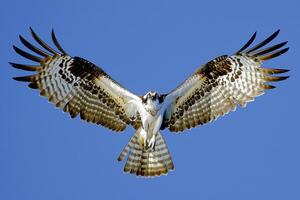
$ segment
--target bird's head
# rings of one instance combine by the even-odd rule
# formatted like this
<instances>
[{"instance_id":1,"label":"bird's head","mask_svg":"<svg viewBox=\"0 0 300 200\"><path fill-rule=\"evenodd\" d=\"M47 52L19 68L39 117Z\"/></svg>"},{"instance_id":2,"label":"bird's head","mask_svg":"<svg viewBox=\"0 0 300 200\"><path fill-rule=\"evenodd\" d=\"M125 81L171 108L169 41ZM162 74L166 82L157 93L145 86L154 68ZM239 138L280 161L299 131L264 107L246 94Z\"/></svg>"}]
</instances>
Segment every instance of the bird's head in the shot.
<instances>
[{"instance_id":1,"label":"bird's head","mask_svg":"<svg viewBox=\"0 0 300 200\"><path fill-rule=\"evenodd\" d=\"M149 92L145 95L141 97L144 104L152 104L157 105L162 103L164 99L165 95L159 95L157 92L151 91Z\"/></svg>"},{"instance_id":2,"label":"bird's head","mask_svg":"<svg viewBox=\"0 0 300 200\"><path fill-rule=\"evenodd\" d=\"M141 98L146 110L151 114L154 116L155 114L156 116L157 111L161 109L162 105L165 95L160 95L156 92L150 91L145 95L141 97Z\"/></svg>"},{"instance_id":3,"label":"bird's head","mask_svg":"<svg viewBox=\"0 0 300 200\"><path fill-rule=\"evenodd\" d=\"M157 92L151 91L146 94L147 95L142 96L142 99L143 103L149 104L147 103L153 103L158 102L158 98L159 96Z\"/></svg>"}]
</instances>

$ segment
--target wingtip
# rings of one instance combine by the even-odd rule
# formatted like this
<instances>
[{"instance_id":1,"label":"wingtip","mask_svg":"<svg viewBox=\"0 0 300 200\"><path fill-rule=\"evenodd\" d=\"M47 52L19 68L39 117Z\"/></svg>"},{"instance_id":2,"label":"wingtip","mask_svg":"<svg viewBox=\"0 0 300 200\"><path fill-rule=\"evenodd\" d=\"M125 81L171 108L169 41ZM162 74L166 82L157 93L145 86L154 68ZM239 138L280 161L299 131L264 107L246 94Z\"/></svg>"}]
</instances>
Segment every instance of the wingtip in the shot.
<instances>
[{"instance_id":1,"label":"wingtip","mask_svg":"<svg viewBox=\"0 0 300 200\"><path fill-rule=\"evenodd\" d=\"M11 66L17 69L25 70L26 71L39 71L41 70L41 66L34 66L21 64L10 62L8 62Z\"/></svg>"},{"instance_id":2,"label":"wingtip","mask_svg":"<svg viewBox=\"0 0 300 200\"><path fill-rule=\"evenodd\" d=\"M19 48L18 47L14 45L13 44L13 48L16 52L18 50L15 50Z\"/></svg>"},{"instance_id":3,"label":"wingtip","mask_svg":"<svg viewBox=\"0 0 300 200\"><path fill-rule=\"evenodd\" d=\"M263 61L271 59L279 56L285 53L289 50L289 47L282 49L270 54L269 54L259 57L259 60Z\"/></svg>"},{"instance_id":4,"label":"wingtip","mask_svg":"<svg viewBox=\"0 0 300 200\"><path fill-rule=\"evenodd\" d=\"M278 54L279 55L281 55L287 52L290 48L288 47L286 48L285 48L279 51ZM276 57L276 56L275 55L275 57Z\"/></svg>"},{"instance_id":5,"label":"wingtip","mask_svg":"<svg viewBox=\"0 0 300 200\"><path fill-rule=\"evenodd\" d=\"M52 40L57 48L62 54L67 55L69 54L62 48L57 39L54 31L54 28L52 28L51 34Z\"/></svg>"},{"instance_id":6,"label":"wingtip","mask_svg":"<svg viewBox=\"0 0 300 200\"><path fill-rule=\"evenodd\" d=\"M52 37L54 35L55 36L54 28L53 29L52 27L51 32Z\"/></svg>"},{"instance_id":7,"label":"wingtip","mask_svg":"<svg viewBox=\"0 0 300 200\"><path fill-rule=\"evenodd\" d=\"M278 37L276 36L280 33L280 29L278 29L270 36L273 36L273 38Z\"/></svg>"},{"instance_id":8,"label":"wingtip","mask_svg":"<svg viewBox=\"0 0 300 200\"><path fill-rule=\"evenodd\" d=\"M276 74L286 73L290 71L290 69L272 69L275 70L275 74L278 73Z\"/></svg>"},{"instance_id":9,"label":"wingtip","mask_svg":"<svg viewBox=\"0 0 300 200\"><path fill-rule=\"evenodd\" d=\"M13 48L15 52L19 54L19 52L22 50L20 48L15 45L13 45Z\"/></svg>"},{"instance_id":10,"label":"wingtip","mask_svg":"<svg viewBox=\"0 0 300 200\"><path fill-rule=\"evenodd\" d=\"M266 80L264 81L271 82L275 82L285 80L289 78L289 76L268 76L264 78Z\"/></svg>"},{"instance_id":11,"label":"wingtip","mask_svg":"<svg viewBox=\"0 0 300 200\"><path fill-rule=\"evenodd\" d=\"M24 43L28 43L22 35L20 33L19 37L20 41L25 45Z\"/></svg>"},{"instance_id":12,"label":"wingtip","mask_svg":"<svg viewBox=\"0 0 300 200\"><path fill-rule=\"evenodd\" d=\"M273 74L279 74L286 73L290 71L289 69L285 69L273 68L262 68L259 70L263 72L263 73L272 75Z\"/></svg>"},{"instance_id":13,"label":"wingtip","mask_svg":"<svg viewBox=\"0 0 300 200\"><path fill-rule=\"evenodd\" d=\"M252 44L256 37L257 32L254 32L254 33L251 37L247 42L248 43L244 44L244 46L237 51L236 54L242 53L245 49L246 49Z\"/></svg>"},{"instance_id":14,"label":"wingtip","mask_svg":"<svg viewBox=\"0 0 300 200\"><path fill-rule=\"evenodd\" d=\"M28 53L24 51L17 47L18 46L13 45L13 49L14 49L16 53L30 60L37 62L39 62L39 63L43 61L43 59L34 55Z\"/></svg>"},{"instance_id":15,"label":"wingtip","mask_svg":"<svg viewBox=\"0 0 300 200\"><path fill-rule=\"evenodd\" d=\"M36 34L35 33L32 27L30 25L29 29L32 35Z\"/></svg>"},{"instance_id":16,"label":"wingtip","mask_svg":"<svg viewBox=\"0 0 300 200\"><path fill-rule=\"evenodd\" d=\"M38 37L36 33L35 32L32 27L29 27L29 30L33 38L36 40L36 37Z\"/></svg>"},{"instance_id":17,"label":"wingtip","mask_svg":"<svg viewBox=\"0 0 300 200\"><path fill-rule=\"evenodd\" d=\"M20 33L19 37L20 41L26 46L26 42L28 45L28 43L22 35Z\"/></svg>"},{"instance_id":18,"label":"wingtip","mask_svg":"<svg viewBox=\"0 0 300 200\"><path fill-rule=\"evenodd\" d=\"M18 64L11 62L7 62L13 67L19 69Z\"/></svg>"},{"instance_id":19,"label":"wingtip","mask_svg":"<svg viewBox=\"0 0 300 200\"><path fill-rule=\"evenodd\" d=\"M276 86L265 84L264 86L263 84L263 89L268 90L275 89L276 87Z\"/></svg>"},{"instance_id":20,"label":"wingtip","mask_svg":"<svg viewBox=\"0 0 300 200\"><path fill-rule=\"evenodd\" d=\"M30 82L30 78L27 76L23 76L21 77L13 77L14 80L24 82Z\"/></svg>"}]
</instances>

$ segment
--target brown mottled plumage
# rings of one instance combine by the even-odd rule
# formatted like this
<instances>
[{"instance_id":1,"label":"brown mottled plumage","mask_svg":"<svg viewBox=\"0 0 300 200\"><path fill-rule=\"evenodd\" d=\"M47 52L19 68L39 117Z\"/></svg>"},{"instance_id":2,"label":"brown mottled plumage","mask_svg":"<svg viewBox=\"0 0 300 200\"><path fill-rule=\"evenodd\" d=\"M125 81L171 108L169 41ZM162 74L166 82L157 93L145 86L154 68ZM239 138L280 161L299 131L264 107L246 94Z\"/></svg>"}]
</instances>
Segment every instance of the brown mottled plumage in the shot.
<instances>
[{"instance_id":1,"label":"brown mottled plumage","mask_svg":"<svg viewBox=\"0 0 300 200\"><path fill-rule=\"evenodd\" d=\"M39 38L34 31L30 28L32 36L43 49L36 47L20 36L23 45L39 56L25 52L14 45L14 50L23 57L38 63L38 66L10 63L13 67L24 70L36 72L36 74L22 77L15 77L14 80L29 82L29 88L39 89L42 96L46 96L53 104L69 113L72 118L79 116L85 121L103 125L105 127L115 131L123 131L128 125L132 125L136 131L119 156L117 161L121 161L127 157L124 172L146 177L152 177L164 175L175 168L167 146L161 134L161 130L168 127L171 132L177 132L210 122L236 109L237 105L244 107L256 97L262 94L268 89L275 88L267 83L269 82L285 80L288 76L275 76L288 71L284 69L269 69L261 67L263 61L276 57L286 52L289 48L281 48L288 42L284 42L262 49L261 48L273 40L278 35L279 30L260 43L249 48L256 36L256 32L245 45L233 55L223 55L212 60L200 67L184 82L168 94L160 95L152 91L141 97L128 91L115 81L102 69L82 58L69 56L58 42L53 31L51 35L54 44L58 50L52 48Z\"/></svg>"},{"instance_id":2,"label":"brown mottled plumage","mask_svg":"<svg viewBox=\"0 0 300 200\"><path fill-rule=\"evenodd\" d=\"M171 117L166 117L164 123L164 127L168 127L170 131L179 132L211 121L231 111L235 110L237 105L245 107L248 101L253 101L255 97L263 94L266 89L274 88L274 86L266 84L267 82L278 81L288 78L287 76L270 76L270 75L283 73L289 71L284 69L271 69L261 68L261 62L276 57L286 52L289 48L280 49L288 42L285 42L260 50L260 48L267 44L277 36L280 31L277 31L262 42L248 50L247 49L255 39L256 32L251 38L244 47L235 54L231 56L225 55L216 58L197 69L195 73L176 89L169 94L171 96L178 95L175 104L171 110ZM192 81L193 87L188 86Z\"/></svg>"},{"instance_id":3,"label":"brown mottled plumage","mask_svg":"<svg viewBox=\"0 0 300 200\"><path fill-rule=\"evenodd\" d=\"M114 131L122 131L126 128L127 124L131 124L136 128L141 127L140 119L132 120L128 115L126 117L124 105L128 99L124 98L113 98L114 94L102 86L101 80L105 78L111 80L117 85L103 70L92 63L80 57L72 57L67 54L58 43L53 30L52 33L52 39L55 45L61 51L58 52L50 47L40 39L32 29L30 29L33 37L37 42L49 52L46 52L32 45L21 36L20 37L21 41L27 48L44 57L42 58L32 55L14 46L15 51L19 54L29 59L40 63L40 66L29 66L21 64L11 63L13 67L29 71L36 71L38 74L22 77L15 77L14 80L29 82L29 87L35 89L39 89L42 96L46 96L50 101L58 107L69 113L72 118L80 115L81 119L94 123L102 125ZM119 85L121 89L123 88Z\"/></svg>"}]
</instances>

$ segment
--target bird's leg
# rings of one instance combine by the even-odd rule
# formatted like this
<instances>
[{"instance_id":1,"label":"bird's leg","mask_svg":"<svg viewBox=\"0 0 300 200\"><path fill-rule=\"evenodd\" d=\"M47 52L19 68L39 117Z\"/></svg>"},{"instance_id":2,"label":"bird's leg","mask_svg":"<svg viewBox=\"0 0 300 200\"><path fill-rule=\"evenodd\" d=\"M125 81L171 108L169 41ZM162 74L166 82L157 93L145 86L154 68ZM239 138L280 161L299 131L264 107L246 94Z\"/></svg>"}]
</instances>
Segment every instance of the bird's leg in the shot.
<instances>
[{"instance_id":1,"label":"bird's leg","mask_svg":"<svg viewBox=\"0 0 300 200\"><path fill-rule=\"evenodd\" d=\"M147 146L147 132L142 128L140 132L139 131L140 137L139 136L140 143L143 147Z\"/></svg>"},{"instance_id":2,"label":"bird's leg","mask_svg":"<svg viewBox=\"0 0 300 200\"><path fill-rule=\"evenodd\" d=\"M155 123L154 127L151 131L151 134L148 140L148 144L147 147L153 149L154 151L156 140L156 135L157 133L160 129L162 123L162 119L163 119L162 115L159 115Z\"/></svg>"},{"instance_id":3,"label":"bird's leg","mask_svg":"<svg viewBox=\"0 0 300 200\"><path fill-rule=\"evenodd\" d=\"M147 140L147 148L149 149L153 149L154 150L156 139L155 134L153 134L151 138Z\"/></svg>"}]
</instances>

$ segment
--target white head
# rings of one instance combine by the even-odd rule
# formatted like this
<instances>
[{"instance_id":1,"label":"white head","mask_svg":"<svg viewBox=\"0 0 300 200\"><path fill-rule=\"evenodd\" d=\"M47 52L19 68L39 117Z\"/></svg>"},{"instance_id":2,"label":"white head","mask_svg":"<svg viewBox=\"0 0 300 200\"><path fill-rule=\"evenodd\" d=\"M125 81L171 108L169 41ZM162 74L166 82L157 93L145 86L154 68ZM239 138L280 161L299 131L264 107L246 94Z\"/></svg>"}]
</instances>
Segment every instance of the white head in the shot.
<instances>
[{"instance_id":1,"label":"white head","mask_svg":"<svg viewBox=\"0 0 300 200\"><path fill-rule=\"evenodd\" d=\"M156 105L159 104L159 96L157 92L155 92L151 91L146 94L147 95L142 96L142 100L144 104L150 105L152 104Z\"/></svg>"},{"instance_id":2,"label":"white head","mask_svg":"<svg viewBox=\"0 0 300 200\"><path fill-rule=\"evenodd\" d=\"M158 110L160 110L160 109L162 105L164 96L162 95L160 95L156 92L150 91L145 95L141 97L143 103L147 111L153 115L155 115Z\"/></svg>"}]
</instances>

